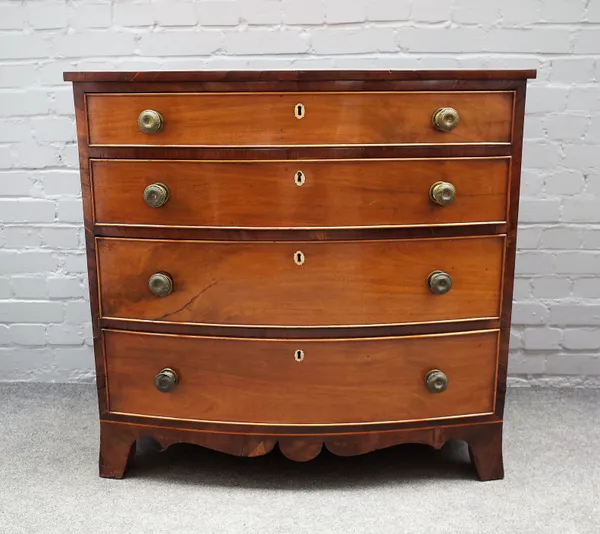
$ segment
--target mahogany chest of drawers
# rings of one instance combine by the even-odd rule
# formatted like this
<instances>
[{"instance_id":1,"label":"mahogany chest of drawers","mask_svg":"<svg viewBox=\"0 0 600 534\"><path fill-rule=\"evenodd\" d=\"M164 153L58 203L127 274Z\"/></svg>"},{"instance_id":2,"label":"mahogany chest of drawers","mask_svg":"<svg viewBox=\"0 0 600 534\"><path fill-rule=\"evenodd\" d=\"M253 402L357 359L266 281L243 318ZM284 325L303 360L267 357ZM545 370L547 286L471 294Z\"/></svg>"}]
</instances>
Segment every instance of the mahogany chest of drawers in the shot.
<instances>
[{"instance_id":1,"label":"mahogany chest of drawers","mask_svg":"<svg viewBox=\"0 0 600 534\"><path fill-rule=\"evenodd\" d=\"M176 442L189 442L240 456L263 456L276 446L290 459L304 461L316 457L324 447L338 455L356 455L408 441L440 448L449 438L466 440L480 480L502 478L502 431L513 280L526 79L535 76L535 71L344 71L262 72L219 72L64 73L74 85L101 427L100 475L121 478L138 438L152 436L164 447Z\"/></svg>"}]
</instances>

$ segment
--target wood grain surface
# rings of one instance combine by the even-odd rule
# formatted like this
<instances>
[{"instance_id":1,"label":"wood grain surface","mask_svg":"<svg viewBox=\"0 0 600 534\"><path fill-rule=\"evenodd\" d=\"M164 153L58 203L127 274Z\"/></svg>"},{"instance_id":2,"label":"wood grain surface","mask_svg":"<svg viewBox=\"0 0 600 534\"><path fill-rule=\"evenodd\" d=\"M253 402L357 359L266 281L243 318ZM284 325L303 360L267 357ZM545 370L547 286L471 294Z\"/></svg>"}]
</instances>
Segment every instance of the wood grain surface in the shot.
<instances>
[{"instance_id":1,"label":"wood grain surface","mask_svg":"<svg viewBox=\"0 0 600 534\"><path fill-rule=\"evenodd\" d=\"M510 143L513 91L500 92L404 92L247 94L243 93L135 94L87 94L89 139L91 145L256 146L301 145L305 146L395 144ZM452 132L439 132L432 124L432 115L439 107L454 107L460 115L460 123ZM147 134L140 131L137 123L139 114L148 108L158 111L164 118L164 127L159 133ZM304 118L298 120L293 112L299 103L306 109Z\"/></svg>"},{"instance_id":2,"label":"wood grain surface","mask_svg":"<svg viewBox=\"0 0 600 534\"><path fill-rule=\"evenodd\" d=\"M523 151L523 139L525 112L526 84L522 83L516 92L513 125L513 133L514 145L510 176L508 227L504 260L504 267L501 318L501 331L499 369L497 383L497 393L496 414L502 417L504 412L504 406L506 393L510 338L514 283L515 265L517 246L517 236L522 157Z\"/></svg>"},{"instance_id":3,"label":"wood grain surface","mask_svg":"<svg viewBox=\"0 0 600 534\"><path fill-rule=\"evenodd\" d=\"M449 81L472 80L481 83L487 80L522 80L536 77L536 69L449 69L427 70L284 70L268 71L264 70L202 71L141 71L63 72L64 81L89 82L125 82L134 84L133 89L139 84L152 82L177 84L183 82L246 82L313 81L379 81L383 82L400 81L412 81L423 82L429 80L445 80ZM110 83L103 86L109 88Z\"/></svg>"},{"instance_id":4,"label":"wood grain surface","mask_svg":"<svg viewBox=\"0 0 600 534\"><path fill-rule=\"evenodd\" d=\"M363 242L288 242L282 243L131 240L105 238L97 239L102 317L154 321L214 324L299 327L308 326L394 324L498 317L499 313L504 236L473 238L373 241ZM148 278L157 271L167 273L174 281L174 290L168 297L156 297L148 290ZM443 270L452 277L453 287L446 295L433 295L427 285L428 275L435 270ZM293 259L298 251L304 254L304 265L297 265Z\"/></svg>"},{"instance_id":5,"label":"wood grain surface","mask_svg":"<svg viewBox=\"0 0 600 534\"><path fill-rule=\"evenodd\" d=\"M349 429L342 435L329 434L323 431L317 434L299 434L284 436L271 433L227 433L219 431L201 432L186 428L101 421L101 445L99 462L100 476L108 478L122 478L128 465L133 462L137 439L151 437L156 440L161 448L165 449L173 444L183 442L191 443L236 456L255 457L268 454L278 445L281 452L289 459L301 462L313 459L324 449L339 456L354 456L405 443L421 443L440 450L448 440L463 440L468 443L470 455L479 480L484 481L502 479L504 475L502 452L502 422L473 423L459 418L458 422L450 420L436 421L447 425L424 426L391 431L375 429L369 432L353 432ZM156 423L166 422L155 418Z\"/></svg>"},{"instance_id":6,"label":"wood grain surface","mask_svg":"<svg viewBox=\"0 0 600 534\"><path fill-rule=\"evenodd\" d=\"M535 77L535 71L247 71L64 73L74 86L101 429L100 475L121 478L139 437L152 436L164 447L182 440L240 456L258 456L278 447L288 458L306 462L325 448L340 455L360 454L399 443L420 442L439 448L449 439L466 439L480 480L502 478L502 430L512 302L526 78ZM457 185L458 199L449 209L421 203L424 186L438 173ZM161 394L152 387L153 377L168 357L183 377L174 394ZM143 204L141 193L147 183L167 180L173 194L168 205L152 211ZM422 374L429 363L450 373L450 389L436 397L424 388ZM440 106L456 107L461 117L458 129L446 134L433 129L430 115ZM175 292L162 300L149 293L146 279L159 269L175 277ZM155 136L137 130L137 115L146 108L158 109L166 119L163 131ZM435 296L425 287L425 278L433 268L451 273L455 285L448 295ZM306 185L289 187L297 163L307 176ZM296 344L309 347L301 364L292 359ZM306 253L306 264L296 267L291 258L297 249ZM306 105L306 116L299 121L292 113L297 102ZM221 398L224 386L235 393Z\"/></svg>"},{"instance_id":7,"label":"wood grain surface","mask_svg":"<svg viewBox=\"0 0 600 534\"><path fill-rule=\"evenodd\" d=\"M111 412L212 421L308 425L402 421L489 413L493 413L498 339L498 331L396 338L377 338L361 340L255 340L196 337L105 331L104 337L108 376L109 408ZM161 393L154 386L154 376L165 367L174 369L180 380L171 392ZM449 386L443 393L430 393L425 384L425 375L432 369L441 369L448 377ZM304 359L299 362L294 358L297 350L304 350Z\"/></svg>"},{"instance_id":8,"label":"wood grain surface","mask_svg":"<svg viewBox=\"0 0 600 534\"><path fill-rule=\"evenodd\" d=\"M96 224L250 228L305 228L391 226L421 226L505 222L507 214L507 193L510 158L417 159L395 160L326 160L207 162L196 161L110 160L91 160ZM457 188L457 197L453 204L441 207L429 198L430 187L437 181L448 181ZM144 188L153 183L162 183L168 187L170 194L168 202L159 208L149 207L143 199ZM302 177L299 186L296 178L300 171Z\"/></svg>"}]
</instances>

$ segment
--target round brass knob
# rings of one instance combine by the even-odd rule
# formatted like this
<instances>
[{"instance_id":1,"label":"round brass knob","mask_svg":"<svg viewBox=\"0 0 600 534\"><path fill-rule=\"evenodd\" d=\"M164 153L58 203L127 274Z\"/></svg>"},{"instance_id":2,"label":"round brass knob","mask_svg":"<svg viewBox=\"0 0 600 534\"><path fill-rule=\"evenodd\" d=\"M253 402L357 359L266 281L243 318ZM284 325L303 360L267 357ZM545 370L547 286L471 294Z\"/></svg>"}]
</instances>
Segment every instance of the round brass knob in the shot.
<instances>
[{"instance_id":1,"label":"round brass knob","mask_svg":"<svg viewBox=\"0 0 600 534\"><path fill-rule=\"evenodd\" d=\"M168 188L165 184L159 183L156 183L149 185L145 188L143 196L144 196L144 200L149 207L156 208L163 206L169 201L170 192Z\"/></svg>"},{"instance_id":2,"label":"round brass knob","mask_svg":"<svg viewBox=\"0 0 600 534\"><path fill-rule=\"evenodd\" d=\"M454 185L448 182L438 181L431 186L430 191L430 197L433 202L442 206L445 206L453 203L456 197L456 189Z\"/></svg>"},{"instance_id":3,"label":"round brass knob","mask_svg":"<svg viewBox=\"0 0 600 534\"><path fill-rule=\"evenodd\" d=\"M428 372L426 376L425 381L426 385L430 392L435 393L440 393L446 390L448 386L448 379L446 375L441 371L436 369Z\"/></svg>"},{"instance_id":4,"label":"round brass knob","mask_svg":"<svg viewBox=\"0 0 600 534\"><path fill-rule=\"evenodd\" d=\"M449 107L444 107L442 108L438 108L434 113L432 117L433 124L437 129L441 131L446 132L450 131L456 128L459 122L459 115L457 111L453 108Z\"/></svg>"},{"instance_id":5,"label":"round brass knob","mask_svg":"<svg viewBox=\"0 0 600 534\"><path fill-rule=\"evenodd\" d=\"M448 293L452 287L452 280L450 275L440 270L437 270L430 273L427 279L427 283L432 293L439 295L442 295Z\"/></svg>"},{"instance_id":6,"label":"round brass knob","mask_svg":"<svg viewBox=\"0 0 600 534\"><path fill-rule=\"evenodd\" d=\"M158 112L154 110L145 110L140 113L138 120L138 125L140 130L145 133L151 134L159 132L163 127L163 119L162 115Z\"/></svg>"},{"instance_id":7,"label":"round brass knob","mask_svg":"<svg viewBox=\"0 0 600 534\"><path fill-rule=\"evenodd\" d=\"M161 297L165 297L169 295L173 290L173 281L171 277L166 274L162 273L155 273L149 278L148 282L148 286L151 292L156 296Z\"/></svg>"},{"instance_id":8,"label":"round brass knob","mask_svg":"<svg viewBox=\"0 0 600 534\"><path fill-rule=\"evenodd\" d=\"M172 391L178 382L178 376L176 372L172 369L168 368L164 368L155 376L154 380L154 384L157 390L161 392L166 393Z\"/></svg>"}]
</instances>

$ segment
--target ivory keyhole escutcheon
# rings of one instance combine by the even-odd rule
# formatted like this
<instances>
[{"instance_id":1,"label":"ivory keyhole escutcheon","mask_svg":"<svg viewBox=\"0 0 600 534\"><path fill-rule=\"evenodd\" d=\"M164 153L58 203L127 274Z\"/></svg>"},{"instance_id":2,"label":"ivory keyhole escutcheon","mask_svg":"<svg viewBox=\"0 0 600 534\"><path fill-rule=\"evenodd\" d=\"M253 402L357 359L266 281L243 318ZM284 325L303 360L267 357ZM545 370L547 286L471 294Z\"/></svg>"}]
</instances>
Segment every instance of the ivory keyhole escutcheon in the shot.
<instances>
[{"instance_id":1,"label":"ivory keyhole escutcheon","mask_svg":"<svg viewBox=\"0 0 600 534\"><path fill-rule=\"evenodd\" d=\"M304 359L304 351L302 350L296 350L294 354L294 358L296 362L302 362Z\"/></svg>"},{"instance_id":2,"label":"ivory keyhole escutcheon","mask_svg":"<svg viewBox=\"0 0 600 534\"><path fill-rule=\"evenodd\" d=\"M305 260L305 257L302 251L296 251L294 254L294 262L295 264L300 266L304 264Z\"/></svg>"},{"instance_id":3,"label":"ivory keyhole escutcheon","mask_svg":"<svg viewBox=\"0 0 600 534\"><path fill-rule=\"evenodd\" d=\"M297 103L294 109L295 118L300 119L304 118L305 114L305 106L301 103Z\"/></svg>"},{"instance_id":4,"label":"ivory keyhole escutcheon","mask_svg":"<svg viewBox=\"0 0 600 534\"><path fill-rule=\"evenodd\" d=\"M297 171L295 174L295 176L294 180L297 186L302 186L305 182L305 176L303 172L301 171Z\"/></svg>"}]
</instances>

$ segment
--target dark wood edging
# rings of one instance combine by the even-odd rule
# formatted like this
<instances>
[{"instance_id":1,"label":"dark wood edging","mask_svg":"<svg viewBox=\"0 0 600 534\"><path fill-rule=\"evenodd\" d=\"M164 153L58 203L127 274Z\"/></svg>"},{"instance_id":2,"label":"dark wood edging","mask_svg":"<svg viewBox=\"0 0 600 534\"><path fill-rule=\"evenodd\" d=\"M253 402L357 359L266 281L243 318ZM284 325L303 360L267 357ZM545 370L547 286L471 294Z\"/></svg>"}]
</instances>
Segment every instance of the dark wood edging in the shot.
<instances>
[{"instance_id":1,"label":"dark wood edging","mask_svg":"<svg viewBox=\"0 0 600 534\"><path fill-rule=\"evenodd\" d=\"M393 81L448 80L510 80L532 79L536 77L536 71L532 69L514 70L460 70L314 70L294 71L290 70L258 71L172 71L84 72L64 72L64 81L81 82L208 82L212 81L235 82L267 81Z\"/></svg>"}]
</instances>

